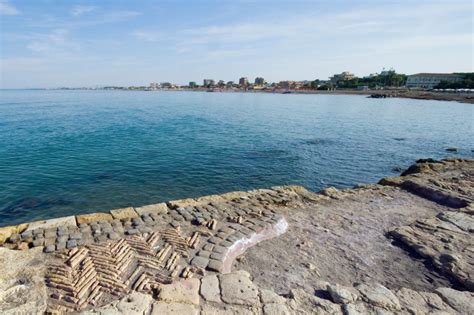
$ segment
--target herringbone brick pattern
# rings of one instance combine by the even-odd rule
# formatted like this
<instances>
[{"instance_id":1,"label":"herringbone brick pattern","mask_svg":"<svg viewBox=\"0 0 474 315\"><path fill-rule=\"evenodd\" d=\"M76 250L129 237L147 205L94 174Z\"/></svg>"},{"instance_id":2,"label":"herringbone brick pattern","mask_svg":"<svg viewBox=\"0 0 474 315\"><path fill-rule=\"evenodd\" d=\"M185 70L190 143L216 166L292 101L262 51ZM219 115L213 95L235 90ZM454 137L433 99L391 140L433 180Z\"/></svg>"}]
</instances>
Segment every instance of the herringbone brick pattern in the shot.
<instances>
[{"instance_id":1,"label":"herringbone brick pattern","mask_svg":"<svg viewBox=\"0 0 474 315\"><path fill-rule=\"evenodd\" d=\"M50 264L46 281L50 292L50 310L66 311L81 310L90 305L96 306L104 304L111 300L123 296L131 290L141 291L151 294L161 284L171 283L173 277L177 276L182 268L178 261L191 245L176 229L165 229L162 233L154 232L146 237L136 236L121 239L117 241L90 245L69 251L65 262L54 262Z\"/></svg>"}]
</instances>

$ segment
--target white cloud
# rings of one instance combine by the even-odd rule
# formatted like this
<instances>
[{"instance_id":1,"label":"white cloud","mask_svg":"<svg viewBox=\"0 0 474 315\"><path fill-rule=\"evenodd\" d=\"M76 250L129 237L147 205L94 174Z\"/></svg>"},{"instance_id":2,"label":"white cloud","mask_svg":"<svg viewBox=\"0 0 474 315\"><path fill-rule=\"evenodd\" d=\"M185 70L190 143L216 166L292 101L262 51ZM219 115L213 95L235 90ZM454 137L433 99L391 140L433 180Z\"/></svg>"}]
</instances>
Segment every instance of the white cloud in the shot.
<instances>
[{"instance_id":1,"label":"white cloud","mask_svg":"<svg viewBox=\"0 0 474 315\"><path fill-rule=\"evenodd\" d=\"M7 2L9 1L0 1L0 15L16 15L20 13L17 8L12 5Z\"/></svg>"},{"instance_id":2,"label":"white cloud","mask_svg":"<svg viewBox=\"0 0 474 315\"><path fill-rule=\"evenodd\" d=\"M56 58L60 56L67 56L74 52L78 51L80 48L79 44L69 39L68 36L69 32L64 29L56 29L51 32L46 34L36 34L32 35L30 41L26 47L30 50L35 53L46 55Z\"/></svg>"},{"instance_id":3,"label":"white cloud","mask_svg":"<svg viewBox=\"0 0 474 315\"><path fill-rule=\"evenodd\" d=\"M132 35L138 39L147 42L157 42L163 40L165 37L160 32L140 31L134 31L136 32L132 32Z\"/></svg>"},{"instance_id":4,"label":"white cloud","mask_svg":"<svg viewBox=\"0 0 474 315\"><path fill-rule=\"evenodd\" d=\"M79 5L75 5L77 6L74 6L71 12L72 15L77 17L83 14L91 12L97 8L96 6Z\"/></svg>"}]
</instances>

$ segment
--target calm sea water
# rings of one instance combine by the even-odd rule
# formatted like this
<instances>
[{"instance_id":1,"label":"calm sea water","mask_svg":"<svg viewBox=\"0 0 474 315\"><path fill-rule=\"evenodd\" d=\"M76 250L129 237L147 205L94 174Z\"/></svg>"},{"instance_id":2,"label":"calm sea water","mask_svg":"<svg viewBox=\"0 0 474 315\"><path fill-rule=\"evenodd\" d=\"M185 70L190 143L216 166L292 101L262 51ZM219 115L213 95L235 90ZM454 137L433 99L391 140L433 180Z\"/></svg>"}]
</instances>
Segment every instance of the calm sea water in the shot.
<instances>
[{"instance_id":1,"label":"calm sea water","mask_svg":"<svg viewBox=\"0 0 474 315\"><path fill-rule=\"evenodd\" d=\"M474 105L447 102L400 99L369 99L363 96L343 96L178 92L71 91L1 91L0 112L0 226L45 218L100 211L132 205L136 206L187 197L288 184L301 184L315 191L330 185L342 188L361 183L372 183L385 176L394 174L394 168L405 168L419 158L441 158L452 155L444 150L448 147L459 147L458 156L472 157L474 146Z\"/></svg>"}]
</instances>

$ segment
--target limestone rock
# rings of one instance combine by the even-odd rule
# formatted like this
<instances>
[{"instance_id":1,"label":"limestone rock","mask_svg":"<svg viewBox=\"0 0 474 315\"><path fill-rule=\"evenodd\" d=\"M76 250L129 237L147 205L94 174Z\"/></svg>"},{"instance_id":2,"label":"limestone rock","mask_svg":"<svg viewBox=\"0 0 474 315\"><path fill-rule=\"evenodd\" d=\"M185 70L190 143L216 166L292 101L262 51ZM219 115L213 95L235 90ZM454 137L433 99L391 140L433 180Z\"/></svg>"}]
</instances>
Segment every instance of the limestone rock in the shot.
<instances>
[{"instance_id":1,"label":"limestone rock","mask_svg":"<svg viewBox=\"0 0 474 315\"><path fill-rule=\"evenodd\" d=\"M232 304L236 304L252 306L258 303L258 289L249 278L250 276L247 272L243 271L237 271L229 274L221 275L220 277L222 300L227 303Z\"/></svg>"},{"instance_id":2,"label":"limestone rock","mask_svg":"<svg viewBox=\"0 0 474 315\"><path fill-rule=\"evenodd\" d=\"M414 290L403 288L396 292L396 294L399 299L402 309L407 311L412 314L427 314L431 312L445 311L449 313L454 313L452 309L435 293L414 291Z\"/></svg>"},{"instance_id":3,"label":"limestone rock","mask_svg":"<svg viewBox=\"0 0 474 315\"><path fill-rule=\"evenodd\" d=\"M400 303L397 297L388 289L380 284L374 284L370 286L366 284L360 284L356 286L356 287L362 295L367 302L371 304L385 309L400 310Z\"/></svg>"},{"instance_id":4,"label":"limestone rock","mask_svg":"<svg viewBox=\"0 0 474 315\"><path fill-rule=\"evenodd\" d=\"M46 220L42 220L29 223L28 227L26 231L34 230L40 228L45 229L56 228L60 226L67 227L72 226L76 226L76 220L75 216L67 216L69 217L64 217Z\"/></svg>"},{"instance_id":5,"label":"limestone rock","mask_svg":"<svg viewBox=\"0 0 474 315\"><path fill-rule=\"evenodd\" d=\"M168 202L168 206L172 209L181 208L179 207L185 208L189 206L193 206L197 204L196 200L191 198L189 198L185 199L173 200Z\"/></svg>"},{"instance_id":6,"label":"limestone rock","mask_svg":"<svg viewBox=\"0 0 474 315\"><path fill-rule=\"evenodd\" d=\"M451 213L442 213L435 217L419 220L408 226L403 226L390 231L390 235L405 244L420 255L428 259L439 269L443 272L453 277L469 289L474 290L474 266L470 254L465 249L470 247L474 242L474 233L470 232L474 223L471 215L460 212L455 212Z\"/></svg>"},{"instance_id":7,"label":"limestone rock","mask_svg":"<svg viewBox=\"0 0 474 315\"><path fill-rule=\"evenodd\" d=\"M362 302L358 302L360 303L347 304L343 305L342 309L345 315L393 315L396 314L392 312L381 308L366 304Z\"/></svg>"},{"instance_id":8,"label":"limestone rock","mask_svg":"<svg viewBox=\"0 0 474 315\"><path fill-rule=\"evenodd\" d=\"M265 289L261 289L260 292L261 302L265 304L272 303L284 304L285 302L285 298L275 293L274 291Z\"/></svg>"},{"instance_id":9,"label":"limestone rock","mask_svg":"<svg viewBox=\"0 0 474 315\"><path fill-rule=\"evenodd\" d=\"M448 288L437 288L436 291L446 303L454 309L462 314L474 314L474 293L466 291L459 291L454 289Z\"/></svg>"},{"instance_id":10,"label":"limestone rock","mask_svg":"<svg viewBox=\"0 0 474 315\"><path fill-rule=\"evenodd\" d=\"M109 221L113 220L113 218L111 214L105 213L91 213L93 214L88 214L80 215L76 216L76 220L77 224L89 223L104 220Z\"/></svg>"},{"instance_id":11,"label":"limestone rock","mask_svg":"<svg viewBox=\"0 0 474 315\"><path fill-rule=\"evenodd\" d=\"M138 215L135 211L133 207L125 207L127 208L114 209L109 211L114 219L124 219L138 217Z\"/></svg>"},{"instance_id":12,"label":"limestone rock","mask_svg":"<svg viewBox=\"0 0 474 315\"><path fill-rule=\"evenodd\" d=\"M0 264L1 268L0 277L0 309L2 314L43 314L46 310L48 297L44 280L45 266L42 262L45 258L42 253L42 248L36 248L26 251L15 251L4 248L0 248Z\"/></svg>"},{"instance_id":13,"label":"limestone rock","mask_svg":"<svg viewBox=\"0 0 474 315\"><path fill-rule=\"evenodd\" d=\"M326 288L330 295L333 302L340 304L347 304L355 302L357 300L357 296L355 293L351 292L351 289L349 288L344 287L337 284L334 285L328 284Z\"/></svg>"},{"instance_id":14,"label":"limestone rock","mask_svg":"<svg viewBox=\"0 0 474 315\"><path fill-rule=\"evenodd\" d=\"M201 285L200 292L203 297L206 301L216 302L221 303L220 294L219 281L216 275L211 275L209 276L203 277L201 280Z\"/></svg>"},{"instance_id":15,"label":"limestone rock","mask_svg":"<svg viewBox=\"0 0 474 315\"><path fill-rule=\"evenodd\" d=\"M247 306L235 306L237 305L230 306L226 304L222 304L217 306L206 304L202 306L202 310L200 315L260 315L261 313L258 308L251 308Z\"/></svg>"},{"instance_id":16,"label":"limestone rock","mask_svg":"<svg viewBox=\"0 0 474 315\"><path fill-rule=\"evenodd\" d=\"M154 304L153 305L153 309L152 307L151 315L198 315L199 311L198 310L195 306L189 304L177 303L169 303L171 304L159 302Z\"/></svg>"},{"instance_id":17,"label":"limestone rock","mask_svg":"<svg viewBox=\"0 0 474 315\"><path fill-rule=\"evenodd\" d=\"M132 293L126 296L120 300L104 306L100 308L91 310L80 313L86 315L98 314L103 315L117 315L121 314L134 315L138 315L147 314L151 308L153 302L153 298L149 295L141 293L132 290Z\"/></svg>"},{"instance_id":18,"label":"limestone rock","mask_svg":"<svg viewBox=\"0 0 474 315\"><path fill-rule=\"evenodd\" d=\"M283 304L272 303L270 304L265 304L263 308L263 311L264 315L285 315L289 314L289 311L287 307Z\"/></svg>"},{"instance_id":19,"label":"limestone rock","mask_svg":"<svg viewBox=\"0 0 474 315\"><path fill-rule=\"evenodd\" d=\"M171 284L161 286L160 291L158 298L159 300L171 303L177 303L192 304L199 305L199 291L200 283L199 279L193 278L184 280L178 281Z\"/></svg>"},{"instance_id":20,"label":"limestone rock","mask_svg":"<svg viewBox=\"0 0 474 315\"><path fill-rule=\"evenodd\" d=\"M164 214L168 213L168 208L166 204L167 203L159 203L157 204L147 205L140 207L136 207L135 210L139 215L150 214L152 213L157 214Z\"/></svg>"},{"instance_id":21,"label":"limestone rock","mask_svg":"<svg viewBox=\"0 0 474 315\"><path fill-rule=\"evenodd\" d=\"M6 242L7 239L13 234L19 234L26 230L28 226L28 224L19 224L21 225L9 226L0 228L0 245L1 245Z\"/></svg>"},{"instance_id":22,"label":"limestone rock","mask_svg":"<svg viewBox=\"0 0 474 315\"><path fill-rule=\"evenodd\" d=\"M304 291L305 290L299 289L294 289L290 291L291 298L288 302L288 305L294 313L301 314L329 314L338 315L342 313L340 306L327 300L322 299Z\"/></svg>"}]
</instances>

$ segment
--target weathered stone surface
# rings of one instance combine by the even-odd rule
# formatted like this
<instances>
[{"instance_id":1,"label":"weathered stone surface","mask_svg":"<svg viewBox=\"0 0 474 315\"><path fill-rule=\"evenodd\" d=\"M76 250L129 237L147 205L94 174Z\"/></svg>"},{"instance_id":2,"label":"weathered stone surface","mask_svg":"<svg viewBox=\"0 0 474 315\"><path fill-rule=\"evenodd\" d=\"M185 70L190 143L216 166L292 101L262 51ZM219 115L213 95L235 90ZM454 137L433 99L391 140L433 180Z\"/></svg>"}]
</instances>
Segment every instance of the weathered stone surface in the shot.
<instances>
[{"instance_id":1,"label":"weathered stone surface","mask_svg":"<svg viewBox=\"0 0 474 315\"><path fill-rule=\"evenodd\" d=\"M271 304L265 304L263 308L263 311L264 315L285 315L289 314L289 311L285 304L279 304L273 303Z\"/></svg>"},{"instance_id":2,"label":"weathered stone surface","mask_svg":"<svg viewBox=\"0 0 474 315\"><path fill-rule=\"evenodd\" d=\"M167 203L169 207L173 209L178 208L185 208L189 206L193 206L197 204L196 200L191 198L189 198L185 199L173 200Z\"/></svg>"},{"instance_id":3,"label":"weathered stone surface","mask_svg":"<svg viewBox=\"0 0 474 315\"><path fill-rule=\"evenodd\" d=\"M199 279L193 278L189 279L183 280L167 285L163 285L160 290L159 297L158 295L159 300L164 301L168 303L179 303L199 305L199 291L200 283Z\"/></svg>"},{"instance_id":4,"label":"weathered stone surface","mask_svg":"<svg viewBox=\"0 0 474 315\"><path fill-rule=\"evenodd\" d=\"M167 203L160 203L156 204L148 205L140 207L136 207L135 210L139 215L150 214L167 214L169 209L168 208L166 204Z\"/></svg>"},{"instance_id":5,"label":"weathered stone surface","mask_svg":"<svg viewBox=\"0 0 474 315\"><path fill-rule=\"evenodd\" d=\"M197 267L202 268L206 268L207 264L208 266L209 260L207 258L199 256L197 256L192 259L191 264Z\"/></svg>"},{"instance_id":6,"label":"weathered stone surface","mask_svg":"<svg viewBox=\"0 0 474 315\"><path fill-rule=\"evenodd\" d=\"M444 212L435 217L419 220L408 226L403 226L390 231L390 235L396 239L404 243L420 255L428 259L439 269L443 272L455 278L469 289L474 290L474 270L473 257L471 253L465 250L474 244L474 232L471 231L473 222L471 215L459 212L450 213Z\"/></svg>"},{"instance_id":7,"label":"weathered stone surface","mask_svg":"<svg viewBox=\"0 0 474 315\"><path fill-rule=\"evenodd\" d=\"M459 291L454 289L448 288L436 288L436 293L440 295L444 302L445 302L450 306L457 311L462 314L474 314L474 293L466 291Z\"/></svg>"},{"instance_id":8,"label":"weathered stone surface","mask_svg":"<svg viewBox=\"0 0 474 315\"><path fill-rule=\"evenodd\" d=\"M371 305L366 304L362 302L358 302L360 303L355 303L347 304L343 305L342 308L344 315L394 315L397 314L393 312L388 310L384 309ZM440 315L449 315L447 314L437 314Z\"/></svg>"},{"instance_id":9,"label":"weathered stone surface","mask_svg":"<svg viewBox=\"0 0 474 315\"><path fill-rule=\"evenodd\" d=\"M400 310L400 303L397 297L388 289L380 284L366 285L368 284L360 284L356 286L356 287L362 295L363 299L372 305L380 307L386 309L396 310Z\"/></svg>"},{"instance_id":10,"label":"weathered stone surface","mask_svg":"<svg viewBox=\"0 0 474 315\"><path fill-rule=\"evenodd\" d=\"M312 294L308 293L301 289L292 289L290 292L290 299L288 302L288 306L294 313L301 314L332 314L336 315L343 314L339 305L331 302L317 297Z\"/></svg>"},{"instance_id":11,"label":"weathered stone surface","mask_svg":"<svg viewBox=\"0 0 474 315\"><path fill-rule=\"evenodd\" d=\"M46 229L62 227L76 226L76 220L75 216L67 216L69 217L64 217L45 220L42 220L29 223L27 230Z\"/></svg>"},{"instance_id":12,"label":"weathered stone surface","mask_svg":"<svg viewBox=\"0 0 474 315\"><path fill-rule=\"evenodd\" d=\"M110 210L110 213L114 219L122 219L138 217L138 215L136 211L135 211L133 207L126 207L128 208L123 208Z\"/></svg>"},{"instance_id":13,"label":"weathered stone surface","mask_svg":"<svg viewBox=\"0 0 474 315\"><path fill-rule=\"evenodd\" d=\"M263 304L274 303L282 304L285 303L285 298L275 293L274 291L265 289L261 289L260 291L260 295L261 301Z\"/></svg>"},{"instance_id":14,"label":"weathered stone surface","mask_svg":"<svg viewBox=\"0 0 474 315\"><path fill-rule=\"evenodd\" d=\"M217 276L215 275L211 275L209 276L204 277L201 279L201 283L200 292L202 297L207 301L220 303L221 301L220 294L219 281Z\"/></svg>"},{"instance_id":15,"label":"weathered stone surface","mask_svg":"<svg viewBox=\"0 0 474 315\"><path fill-rule=\"evenodd\" d=\"M0 245L6 242L7 239L13 234L19 234L26 230L28 226L28 224L21 224L19 225L3 227L0 228Z\"/></svg>"},{"instance_id":16,"label":"weathered stone surface","mask_svg":"<svg viewBox=\"0 0 474 315\"><path fill-rule=\"evenodd\" d=\"M407 311L411 314L428 314L434 312L446 312L450 314L454 314L456 312L443 301L440 296L435 293L425 292L420 292L405 288L402 288L396 292L397 297L398 297L403 311Z\"/></svg>"},{"instance_id":17,"label":"weathered stone surface","mask_svg":"<svg viewBox=\"0 0 474 315\"><path fill-rule=\"evenodd\" d=\"M15 251L0 247L0 310L0 314L43 314L46 310L48 298L44 281L45 265L43 264L44 258L40 248L34 248L27 251Z\"/></svg>"},{"instance_id":18,"label":"weathered stone surface","mask_svg":"<svg viewBox=\"0 0 474 315\"><path fill-rule=\"evenodd\" d=\"M327 286L327 290L329 293L333 302L341 304L347 304L355 302L357 299L357 294L353 293L351 288L344 287L337 284L333 285L332 284L328 284Z\"/></svg>"},{"instance_id":19,"label":"weathered stone surface","mask_svg":"<svg viewBox=\"0 0 474 315\"><path fill-rule=\"evenodd\" d=\"M247 306L241 306L233 305L231 306L227 304L221 304L220 307L214 305L204 304L202 308L200 315L260 315L261 313L260 309L256 307L252 308Z\"/></svg>"},{"instance_id":20,"label":"weathered stone surface","mask_svg":"<svg viewBox=\"0 0 474 315\"><path fill-rule=\"evenodd\" d=\"M117 315L121 314L134 315L140 315L147 314L151 310L152 304L154 301L152 296L134 291L131 292L131 293L123 298L119 302L114 302L103 307L87 311L81 312L81 314L86 315L98 314L105 315Z\"/></svg>"},{"instance_id":21,"label":"weathered stone surface","mask_svg":"<svg viewBox=\"0 0 474 315\"><path fill-rule=\"evenodd\" d=\"M258 291L256 286L252 282L248 273L244 271L235 272L223 275L220 276L221 290L222 300L230 304L236 304L252 306L258 303Z\"/></svg>"},{"instance_id":22,"label":"weathered stone surface","mask_svg":"<svg viewBox=\"0 0 474 315\"><path fill-rule=\"evenodd\" d=\"M158 303L153 304L151 315L175 315L179 314L188 315L198 315L199 313L198 309L195 306L187 304L179 303L169 303L171 304L158 302Z\"/></svg>"},{"instance_id":23,"label":"weathered stone surface","mask_svg":"<svg viewBox=\"0 0 474 315\"><path fill-rule=\"evenodd\" d=\"M76 216L76 221L78 225L80 224L84 224L98 221L105 220L113 220L113 218L111 214L105 213L91 213L93 214L88 214L80 215Z\"/></svg>"}]
</instances>

